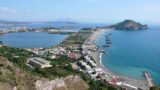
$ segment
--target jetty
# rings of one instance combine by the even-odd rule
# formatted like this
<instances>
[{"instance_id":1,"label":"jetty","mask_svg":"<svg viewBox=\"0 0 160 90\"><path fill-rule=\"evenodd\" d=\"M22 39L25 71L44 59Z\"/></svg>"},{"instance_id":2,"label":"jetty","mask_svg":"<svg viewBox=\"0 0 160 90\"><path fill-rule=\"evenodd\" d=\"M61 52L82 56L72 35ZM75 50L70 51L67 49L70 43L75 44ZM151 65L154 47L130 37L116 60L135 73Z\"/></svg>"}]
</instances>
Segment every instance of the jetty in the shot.
<instances>
[{"instance_id":1,"label":"jetty","mask_svg":"<svg viewBox=\"0 0 160 90\"><path fill-rule=\"evenodd\" d=\"M110 45L103 45L103 47L110 47Z\"/></svg>"},{"instance_id":2,"label":"jetty","mask_svg":"<svg viewBox=\"0 0 160 90\"><path fill-rule=\"evenodd\" d=\"M112 44L112 42L106 42L106 44Z\"/></svg>"},{"instance_id":3,"label":"jetty","mask_svg":"<svg viewBox=\"0 0 160 90\"><path fill-rule=\"evenodd\" d=\"M104 51L99 49L93 42L95 42L96 38L97 37L98 37L103 30L96 30L88 37L82 46L82 53L84 56L84 60L83 60L79 62L80 64L81 70L86 73L94 80L100 80L104 82L104 83L108 85L108 84L119 87L123 90L149 90L150 87L149 86L146 80L138 80L134 79L119 75L115 74L114 74L108 69L104 67L103 67L102 63L104 63L101 61L102 55ZM112 45L110 44L106 44L106 42L112 42L110 41L106 41L104 45L101 46L103 47L107 47ZM110 40L112 40L108 37L104 39ZM109 53L110 52L105 52L105 55ZM86 64L89 62L91 64ZM81 69L84 68L85 66L85 69Z\"/></svg>"},{"instance_id":4,"label":"jetty","mask_svg":"<svg viewBox=\"0 0 160 90\"><path fill-rule=\"evenodd\" d=\"M153 87L154 86L153 81L153 80L150 73L146 72L144 72L145 77L148 83L149 87Z\"/></svg>"}]
</instances>

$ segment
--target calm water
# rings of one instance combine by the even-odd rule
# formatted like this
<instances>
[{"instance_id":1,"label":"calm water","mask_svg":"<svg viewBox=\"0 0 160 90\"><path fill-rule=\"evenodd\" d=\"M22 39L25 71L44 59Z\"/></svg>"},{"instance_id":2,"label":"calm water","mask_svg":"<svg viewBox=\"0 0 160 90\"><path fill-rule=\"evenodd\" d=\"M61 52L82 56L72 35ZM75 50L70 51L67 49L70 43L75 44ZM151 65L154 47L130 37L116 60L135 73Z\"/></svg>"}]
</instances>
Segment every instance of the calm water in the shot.
<instances>
[{"instance_id":1,"label":"calm water","mask_svg":"<svg viewBox=\"0 0 160 90\"><path fill-rule=\"evenodd\" d=\"M134 31L117 31L113 30L108 32L103 33L97 40L97 44L104 50L109 53L107 55L107 53L103 55L102 63L108 68L115 73L138 79L144 79L144 77L143 72L146 71L150 72L155 82L155 83L160 85L160 29L156 28L151 28L150 30ZM112 44L110 48L107 48L101 47L104 43L105 45L105 35L109 33L112 33L112 35L108 36L111 38L112 42Z\"/></svg>"},{"instance_id":2,"label":"calm water","mask_svg":"<svg viewBox=\"0 0 160 90\"><path fill-rule=\"evenodd\" d=\"M46 48L47 47L54 46L60 43L60 41L64 40L68 35L52 34L50 34L42 32L20 32L16 33L11 33L3 35L0 36L0 40L4 42L3 43L7 45L7 46L21 48L38 48L42 47Z\"/></svg>"}]
</instances>

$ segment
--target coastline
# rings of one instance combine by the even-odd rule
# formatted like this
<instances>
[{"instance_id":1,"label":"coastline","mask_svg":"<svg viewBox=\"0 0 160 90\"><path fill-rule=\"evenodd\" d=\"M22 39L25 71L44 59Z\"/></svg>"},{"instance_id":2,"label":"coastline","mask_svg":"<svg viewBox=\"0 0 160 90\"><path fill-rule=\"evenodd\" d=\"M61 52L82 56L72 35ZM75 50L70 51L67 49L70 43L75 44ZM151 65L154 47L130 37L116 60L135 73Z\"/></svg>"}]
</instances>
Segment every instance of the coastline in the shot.
<instances>
[{"instance_id":1,"label":"coastline","mask_svg":"<svg viewBox=\"0 0 160 90\"><path fill-rule=\"evenodd\" d=\"M98 49L97 51L91 52L91 54L89 55L91 55L98 66L100 68L105 72L105 74L109 75L108 76L116 78L117 82L122 82L133 86L136 87L140 88L144 90L149 90L149 88L146 80L140 80L136 79L121 75L117 74L116 74L103 65L102 60L103 53ZM94 38L92 38L93 41L96 40L99 35L101 35L101 34L104 30L101 31L101 29L98 33L97 32L95 36L93 33ZM109 30L105 30L105 32L107 31ZM97 47L96 44L95 46Z\"/></svg>"}]
</instances>

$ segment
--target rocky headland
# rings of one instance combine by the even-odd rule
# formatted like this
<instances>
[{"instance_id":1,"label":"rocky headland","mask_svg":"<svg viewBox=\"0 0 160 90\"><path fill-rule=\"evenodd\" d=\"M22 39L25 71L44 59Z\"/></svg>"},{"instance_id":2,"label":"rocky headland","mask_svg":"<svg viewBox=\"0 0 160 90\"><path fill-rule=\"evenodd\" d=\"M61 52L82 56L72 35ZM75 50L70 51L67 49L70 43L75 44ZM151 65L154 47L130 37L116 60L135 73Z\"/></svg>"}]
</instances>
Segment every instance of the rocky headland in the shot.
<instances>
[{"instance_id":1,"label":"rocky headland","mask_svg":"<svg viewBox=\"0 0 160 90\"><path fill-rule=\"evenodd\" d=\"M117 30L147 30L148 28L148 26L146 25L144 25L135 21L131 20L125 20L122 22L118 23L114 25L111 25L110 28Z\"/></svg>"}]
</instances>

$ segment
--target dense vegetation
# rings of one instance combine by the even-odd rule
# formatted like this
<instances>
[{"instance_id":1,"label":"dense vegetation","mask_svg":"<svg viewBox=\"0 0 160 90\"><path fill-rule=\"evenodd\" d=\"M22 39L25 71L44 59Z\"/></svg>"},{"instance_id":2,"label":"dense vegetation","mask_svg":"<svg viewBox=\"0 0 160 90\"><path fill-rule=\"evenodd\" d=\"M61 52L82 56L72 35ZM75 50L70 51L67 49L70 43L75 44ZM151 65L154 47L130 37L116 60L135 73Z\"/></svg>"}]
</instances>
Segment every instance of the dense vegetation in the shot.
<instances>
[{"instance_id":1,"label":"dense vegetation","mask_svg":"<svg viewBox=\"0 0 160 90\"><path fill-rule=\"evenodd\" d=\"M7 47L2 47L4 48L0 48L0 55L5 57L10 61L14 63L14 64L22 69L26 70L35 74L48 78L54 78L58 76L66 76L72 74L73 74L75 73L67 68L71 65L70 64L71 60L66 56L64 56L60 57L57 61L57 59L53 60L50 60L52 65L53 65L53 67L42 69L37 68L33 69L32 69L28 67L27 68L26 61L27 63L27 58L35 56L34 55L34 54L29 52L22 49L11 48Z\"/></svg>"},{"instance_id":2,"label":"dense vegetation","mask_svg":"<svg viewBox=\"0 0 160 90\"><path fill-rule=\"evenodd\" d=\"M104 85L101 81L97 81L91 80L91 78L82 72L81 72L77 70L72 69L71 62L75 62L76 60L69 59L67 56L63 56L58 59L50 60L52 65L53 65L53 67L42 69L37 68L33 69L30 68L26 66L27 58L35 56L34 55L34 54L29 52L22 49L15 48L3 47L1 48L0 49L0 56L4 56L4 57L8 58L9 62L10 61L16 66L22 69L31 74L41 76L39 77L43 77L53 79L57 77L64 77L72 74L73 75L80 75L85 82L90 86L89 90L115 90L117 89L111 86L108 86Z\"/></svg>"},{"instance_id":3,"label":"dense vegetation","mask_svg":"<svg viewBox=\"0 0 160 90\"><path fill-rule=\"evenodd\" d=\"M92 34L92 30L85 30L83 29L79 31L79 32L71 34L67 39L62 42L63 45L82 45L86 39L89 35L91 32Z\"/></svg>"}]
</instances>

